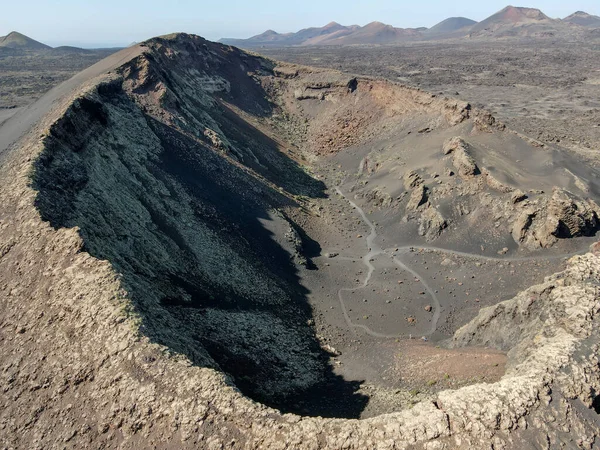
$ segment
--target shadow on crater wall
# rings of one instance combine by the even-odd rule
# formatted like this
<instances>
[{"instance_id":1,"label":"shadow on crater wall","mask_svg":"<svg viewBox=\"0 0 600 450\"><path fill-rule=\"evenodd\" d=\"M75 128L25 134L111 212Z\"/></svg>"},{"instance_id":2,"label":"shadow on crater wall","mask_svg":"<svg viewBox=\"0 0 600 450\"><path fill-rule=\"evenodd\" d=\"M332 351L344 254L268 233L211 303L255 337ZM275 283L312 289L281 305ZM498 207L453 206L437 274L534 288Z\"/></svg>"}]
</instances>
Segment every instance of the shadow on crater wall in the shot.
<instances>
[{"instance_id":1,"label":"shadow on crater wall","mask_svg":"<svg viewBox=\"0 0 600 450\"><path fill-rule=\"evenodd\" d=\"M274 187L279 185L292 194L314 197L324 196L324 184L308 176L297 164L279 151L276 144L257 128L223 110L212 111L220 126L237 145L247 144L257 158L252 164L238 163L207 147L205 143L145 114L115 83L75 103L65 117L54 125L45 150L36 163L33 184L38 193L35 203L43 218L56 228L78 226L87 252L96 258L108 260L121 275L141 322L141 330L155 342L187 356L194 364L227 372L245 395L283 411L307 415L357 418L366 405L368 398L357 393L358 383L351 383L334 374L309 322L312 312L290 255L258 220L273 220L272 210L294 205L294 200ZM318 253L318 244L304 236L308 255ZM247 169L258 163L262 177Z\"/></svg>"}]
</instances>

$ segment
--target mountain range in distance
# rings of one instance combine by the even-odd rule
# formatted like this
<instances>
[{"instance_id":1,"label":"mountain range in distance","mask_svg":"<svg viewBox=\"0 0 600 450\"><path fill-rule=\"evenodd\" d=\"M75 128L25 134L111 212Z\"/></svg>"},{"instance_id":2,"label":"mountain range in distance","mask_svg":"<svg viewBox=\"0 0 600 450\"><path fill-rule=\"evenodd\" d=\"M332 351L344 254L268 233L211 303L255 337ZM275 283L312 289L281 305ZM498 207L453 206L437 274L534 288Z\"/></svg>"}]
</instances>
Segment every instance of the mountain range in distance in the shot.
<instances>
[{"instance_id":1,"label":"mountain range in distance","mask_svg":"<svg viewBox=\"0 0 600 450\"><path fill-rule=\"evenodd\" d=\"M295 33L280 33L270 30L247 39L222 38L219 42L240 47L266 47L337 45L369 45L401 43L406 41L433 40L468 37L472 38L483 37L524 37L583 36L592 29L600 28L600 17L579 11L563 19L552 19L538 9L511 6L507 7L480 22L463 17L451 17L430 28L398 28L379 22L372 22L364 26L353 25L347 26L332 22L322 27L315 27L303 29Z\"/></svg>"},{"instance_id":2,"label":"mountain range in distance","mask_svg":"<svg viewBox=\"0 0 600 450\"><path fill-rule=\"evenodd\" d=\"M280 33L270 30L247 39L222 38L219 42L230 45L247 48L266 47L337 45L379 45L400 43L410 41L424 41L471 37L543 37L566 36L600 36L600 17L579 10L563 19L552 19L538 9L509 6L480 22L463 17L453 17L446 19L430 28L397 28L381 22L372 22L364 26L355 25L345 26L333 21L322 27L305 28L295 33ZM55 54L90 53L100 49L86 49L70 46L52 47L14 31L5 36L0 36L0 53L41 52Z\"/></svg>"},{"instance_id":3,"label":"mountain range in distance","mask_svg":"<svg viewBox=\"0 0 600 450\"><path fill-rule=\"evenodd\" d=\"M87 49L71 46L66 46L52 47L31 38L19 32L14 31L4 36L0 36L0 53L4 54L8 53L9 54L26 52L45 53L56 55L78 53L76 54L88 53L92 53L99 50L108 50L106 49Z\"/></svg>"}]
</instances>

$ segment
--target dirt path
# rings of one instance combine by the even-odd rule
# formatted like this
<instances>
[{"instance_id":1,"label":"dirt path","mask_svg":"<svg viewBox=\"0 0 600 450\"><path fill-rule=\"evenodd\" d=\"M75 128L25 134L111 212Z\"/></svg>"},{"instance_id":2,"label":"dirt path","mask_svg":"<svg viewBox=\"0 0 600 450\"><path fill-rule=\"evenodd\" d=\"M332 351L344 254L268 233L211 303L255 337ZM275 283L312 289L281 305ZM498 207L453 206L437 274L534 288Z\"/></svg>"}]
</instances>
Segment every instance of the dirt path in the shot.
<instances>
[{"instance_id":1,"label":"dirt path","mask_svg":"<svg viewBox=\"0 0 600 450\"><path fill-rule=\"evenodd\" d=\"M415 277L419 279L431 298L434 305L433 309L434 311L432 319L431 328L424 336L428 336L434 333L437 328L437 324L441 314L441 306L434 289L429 286L415 270L410 268L396 257L390 255L383 249L374 242L377 236L376 229L374 225L367 217L363 210L357 205L345 196L337 186L335 190L351 204L357 211L371 230L366 239L368 253L362 257L363 263L368 267L368 273L361 287L358 289L367 287L371 278L375 268L371 262L372 258L379 255L384 255L390 258L401 269L410 273ZM338 291L338 296L345 320L350 327L363 329L369 335L380 338L407 338L412 337L409 335L391 335L375 332L365 325L353 323L347 312L345 304L343 300L343 292L355 291L358 288L343 288Z\"/></svg>"},{"instance_id":2,"label":"dirt path","mask_svg":"<svg viewBox=\"0 0 600 450\"><path fill-rule=\"evenodd\" d=\"M400 260L394 253L402 252L406 253L411 250L429 250L451 255L488 261L521 262L543 259L550 260L567 258L577 255L586 253L587 249L567 254L547 256L509 257L497 257L487 256L429 246L406 246L383 249L374 242L377 237L376 227L368 218L362 209L342 192L339 187L335 187L336 192L346 200L359 214L370 230L370 234L366 238L368 253L362 257L363 262L368 269L367 276L360 287L342 288L338 291L338 297L345 320L350 328L359 328L365 331L368 335L379 338L409 338L413 336L398 334L392 335L375 332L365 325L353 323L348 313L343 298L343 293L366 288L369 284L375 268L371 262L375 256L384 255L391 259L401 269L410 273L422 284L431 298L433 305L433 314L430 330L421 336L430 336L436 331L438 322L441 315L441 306L435 291L423 278L420 274Z\"/></svg>"},{"instance_id":3,"label":"dirt path","mask_svg":"<svg viewBox=\"0 0 600 450\"><path fill-rule=\"evenodd\" d=\"M508 257L497 257L481 255L430 246L425 246L413 245L409 246L397 247L385 249L385 252L393 252L397 250L399 252L405 252L408 250L426 250L435 251L441 253L469 258L489 261L512 262L522 262L538 260L542 259L547 260L554 260L558 259L569 258L573 256L585 254L589 251L587 248L579 251L566 254L553 255L547 256Z\"/></svg>"}]
</instances>

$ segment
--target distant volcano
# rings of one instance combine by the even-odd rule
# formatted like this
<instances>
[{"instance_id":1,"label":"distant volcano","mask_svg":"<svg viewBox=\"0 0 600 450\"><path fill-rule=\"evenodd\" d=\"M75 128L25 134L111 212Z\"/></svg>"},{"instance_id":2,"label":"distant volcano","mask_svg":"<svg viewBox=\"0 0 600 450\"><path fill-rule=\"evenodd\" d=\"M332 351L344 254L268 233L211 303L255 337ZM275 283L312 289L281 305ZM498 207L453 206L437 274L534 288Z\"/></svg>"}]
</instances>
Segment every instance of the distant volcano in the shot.
<instances>
[{"instance_id":1,"label":"distant volcano","mask_svg":"<svg viewBox=\"0 0 600 450\"><path fill-rule=\"evenodd\" d=\"M3 37L0 37L0 47L28 50L40 50L51 49L51 47L30 38L20 33L14 31Z\"/></svg>"}]
</instances>

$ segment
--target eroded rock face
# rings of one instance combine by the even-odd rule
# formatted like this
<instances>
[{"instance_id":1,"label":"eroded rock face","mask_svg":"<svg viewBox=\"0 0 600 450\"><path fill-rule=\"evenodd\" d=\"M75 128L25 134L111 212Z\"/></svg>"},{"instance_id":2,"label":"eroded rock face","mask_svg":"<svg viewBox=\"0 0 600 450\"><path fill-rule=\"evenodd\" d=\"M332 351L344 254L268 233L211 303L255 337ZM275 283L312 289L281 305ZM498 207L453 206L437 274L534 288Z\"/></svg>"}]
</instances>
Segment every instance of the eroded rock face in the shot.
<instances>
[{"instance_id":1,"label":"eroded rock face","mask_svg":"<svg viewBox=\"0 0 600 450\"><path fill-rule=\"evenodd\" d=\"M147 43L148 51L80 96L53 126L44 141L44 150L36 161L33 184L38 193L36 204L43 219L56 228L79 227L87 253L110 262L122 275L147 334L158 343L188 357L195 365L218 368L229 374L246 394L272 405L298 403L293 399L321 386L329 375L325 356L307 322L311 315L295 282L295 263L306 264L299 231L285 220L276 232L292 249L276 244L257 219L290 205L283 191L306 196L318 196L323 187L282 153L275 142L266 140L261 132L220 105L222 101L253 114L262 115L272 107L260 85L246 75L245 69L268 74L268 62L216 45L209 51L205 40L175 37L173 42L161 39ZM207 78L225 78L227 83L207 83ZM172 49L186 52L175 58Z\"/></svg>"},{"instance_id":2,"label":"eroded rock face","mask_svg":"<svg viewBox=\"0 0 600 450\"><path fill-rule=\"evenodd\" d=\"M408 202L405 209L409 212L414 212L418 210L420 206L424 205L428 201L427 188L422 184L420 184L414 188L411 193Z\"/></svg>"},{"instance_id":3,"label":"eroded rock face","mask_svg":"<svg viewBox=\"0 0 600 450\"><path fill-rule=\"evenodd\" d=\"M591 200L585 200L563 189L555 188L550 198L545 197L534 203L525 202L517 216L512 228L512 235L516 242L523 243L531 248L542 247L550 247L560 239L565 239L580 236L593 236L600 227L599 215L600 211L596 203Z\"/></svg>"},{"instance_id":4,"label":"eroded rock face","mask_svg":"<svg viewBox=\"0 0 600 450\"><path fill-rule=\"evenodd\" d=\"M588 236L593 234L598 228L600 224L598 216L600 212L598 206L593 202L583 200L578 198L565 189L555 189L547 207L546 230L552 235L558 238L566 238L578 236Z\"/></svg>"}]
</instances>

